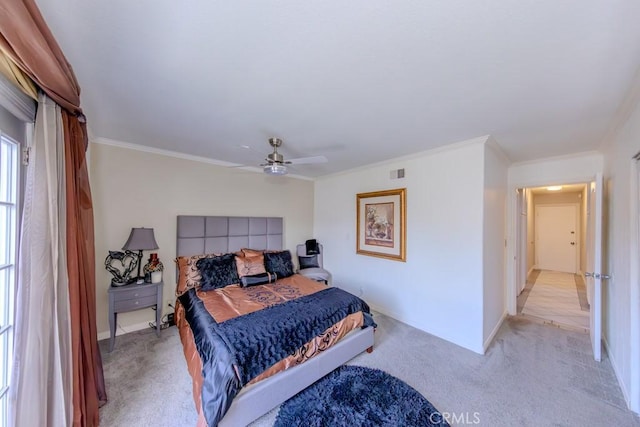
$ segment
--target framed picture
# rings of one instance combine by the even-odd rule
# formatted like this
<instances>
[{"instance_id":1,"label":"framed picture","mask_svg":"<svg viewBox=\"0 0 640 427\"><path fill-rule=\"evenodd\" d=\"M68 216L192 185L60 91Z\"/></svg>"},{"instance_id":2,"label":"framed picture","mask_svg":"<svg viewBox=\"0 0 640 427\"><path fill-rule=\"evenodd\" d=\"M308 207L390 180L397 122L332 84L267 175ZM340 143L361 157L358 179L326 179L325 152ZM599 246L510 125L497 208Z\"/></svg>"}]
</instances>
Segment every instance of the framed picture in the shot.
<instances>
[{"instance_id":1,"label":"framed picture","mask_svg":"<svg viewBox=\"0 0 640 427\"><path fill-rule=\"evenodd\" d=\"M357 244L356 252L359 254L384 258L405 262L406 258L406 188L357 194Z\"/></svg>"}]
</instances>

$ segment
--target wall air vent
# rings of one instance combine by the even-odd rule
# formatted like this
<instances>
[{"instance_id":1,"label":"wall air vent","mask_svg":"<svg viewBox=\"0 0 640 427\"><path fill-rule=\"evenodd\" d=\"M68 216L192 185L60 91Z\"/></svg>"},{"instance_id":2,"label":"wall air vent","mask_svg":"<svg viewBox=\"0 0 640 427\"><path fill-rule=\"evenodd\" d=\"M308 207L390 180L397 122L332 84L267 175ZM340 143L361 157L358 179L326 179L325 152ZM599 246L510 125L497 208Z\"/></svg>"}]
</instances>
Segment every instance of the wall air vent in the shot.
<instances>
[{"instance_id":1,"label":"wall air vent","mask_svg":"<svg viewBox=\"0 0 640 427\"><path fill-rule=\"evenodd\" d=\"M390 179L401 179L405 177L405 169L403 168L399 169L390 171Z\"/></svg>"}]
</instances>

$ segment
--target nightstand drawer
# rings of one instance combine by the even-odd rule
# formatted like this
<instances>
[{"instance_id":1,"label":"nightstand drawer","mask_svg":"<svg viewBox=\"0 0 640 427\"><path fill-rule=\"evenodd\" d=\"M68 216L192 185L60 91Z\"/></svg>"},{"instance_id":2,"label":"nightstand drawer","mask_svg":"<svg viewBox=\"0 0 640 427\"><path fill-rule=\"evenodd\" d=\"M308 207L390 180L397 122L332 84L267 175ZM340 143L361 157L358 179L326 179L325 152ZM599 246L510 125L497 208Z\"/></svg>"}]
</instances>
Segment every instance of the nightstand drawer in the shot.
<instances>
[{"instance_id":1,"label":"nightstand drawer","mask_svg":"<svg viewBox=\"0 0 640 427\"><path fill-rule=\"evenodd\" d=\"M116 287L112 286L108 289L109 305L110 349L112 352L115 341L115 337L118 313L133 311L157 306L155 313L155 321L156 333L159 338L162 324L162 300L164 283L161 281L157 283L132 284Z\"/></svg>"},{"instance_id":2,"label":"nightstand drawer","mask_svg":"<svg viewBox=\"0 0 640 427\"><path fill-rule=\"evenodd\" d=\"M129 311L156 305L157 301L157 296L154 288L152 294L152 295L143 297L124 300L116 300L114 303L114 311L117 312Z\"/></svg>"},{"instance_id":3,"label":"nightstand drawer","mask_svg":"<svg viewBox=\"0 0 640 427\"><path fill-rule=\"evenodd\" d=\"M126 300L135 299L151 296L156 296L157 292L157 286L143 286L145 287L127 289L114 292L114 300L117 304L117 302Z\"/></svg>"}]
</instances>

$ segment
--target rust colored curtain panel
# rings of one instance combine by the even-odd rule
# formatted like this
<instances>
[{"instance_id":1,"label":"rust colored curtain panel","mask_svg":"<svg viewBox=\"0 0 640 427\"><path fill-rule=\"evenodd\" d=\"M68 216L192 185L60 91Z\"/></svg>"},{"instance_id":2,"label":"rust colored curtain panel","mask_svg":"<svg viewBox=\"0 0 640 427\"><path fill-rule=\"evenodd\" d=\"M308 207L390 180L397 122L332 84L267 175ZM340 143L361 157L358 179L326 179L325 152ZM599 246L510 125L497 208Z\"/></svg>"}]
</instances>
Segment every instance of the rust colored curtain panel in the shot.
<instances>
[{"instance_id":1,"label":"rust colored curtain panel","mask_svg":"<svg viewBox=\"0 0 640 427\"><path fill-rule=\"evenodd\" d=\"M100 403L106 401L106 395L101 357L97 343L95 295L95 267L92 202L85 155L88 140L87 136L85 118L80 107L80 89L72 69L46 24L34 0L2 0L0 4L0 50L34 81L37 86L63 108L62 119L64 128L67 213L67 263L69 282L73 383L73 426L98 426L98 410Z\"/></svg>"},{"instance_id":2,"label":"rust colored curtain panel","mask_svg":"<svg viewBox=\"0 0 640 427\"><path fill-rule=\"evenodd\" d=\"M93 210L86 159L85 148L74 142L85 138L86 128L75 118L63 110L62 119L64 128L67 199L67 259L69 283L78 285L70 293L70 307L72 323L72 350L73 366L77 368L73 370L74 405L74 425L83 426L98 426L98 407L106 401L106 396L101 356L97 343L97 335L95 313L95 264ZM79 328L73 328L74 324L83 325Z\"/></svg>"},{"instance_id":3,"label":"rust colored curtain panel","mask_svg":"<svg viewBox=\"0 0 640 427\"><path fill-rule=\"evenodd\" d=\"M0 49L10 58L52 99L64 109L76 115L81 115L80 102L80 89L72 69L44 20L37 6L33 0L2 0L0 4Z\"/></svg>"}]
</instances>

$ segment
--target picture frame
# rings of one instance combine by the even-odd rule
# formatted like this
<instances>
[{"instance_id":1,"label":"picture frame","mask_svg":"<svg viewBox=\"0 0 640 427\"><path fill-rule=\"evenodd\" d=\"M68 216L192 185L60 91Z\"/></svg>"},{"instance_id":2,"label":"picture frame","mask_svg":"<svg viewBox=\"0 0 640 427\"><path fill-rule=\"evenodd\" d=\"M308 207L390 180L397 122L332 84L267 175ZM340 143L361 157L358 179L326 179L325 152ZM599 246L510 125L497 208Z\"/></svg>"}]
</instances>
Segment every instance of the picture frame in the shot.
<instances>
[{"instance_id":1,"label":"picture frame","mask_svg":"<svg viewBox=\"0 0 640 427\"><path fill-rule=\"evenodd\" d=\"M356 210L357 238L356 253L358 254L406 262L406 188L395 189L356 194Z\"/></svg>"}]
</instances>

